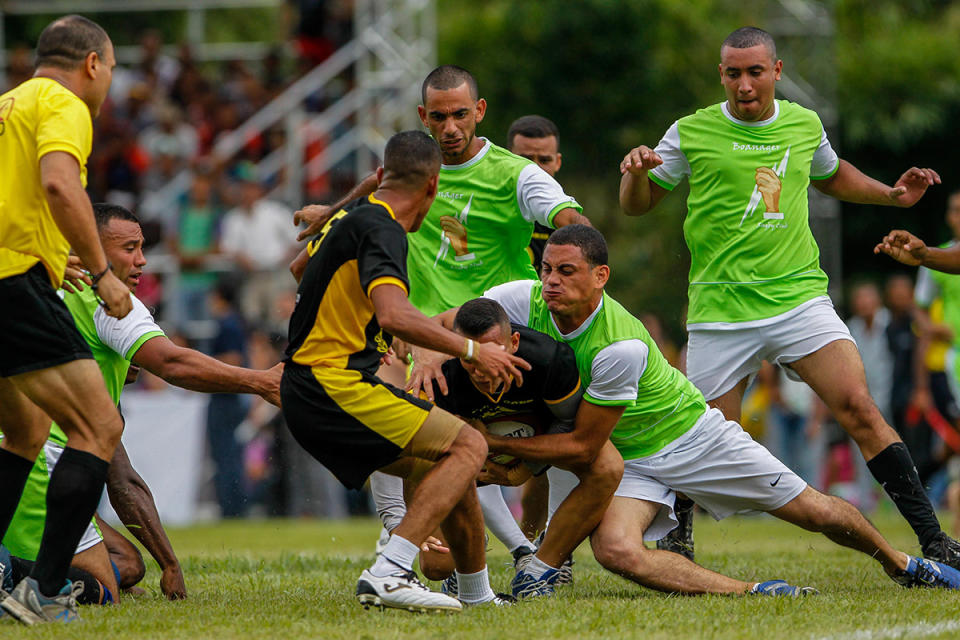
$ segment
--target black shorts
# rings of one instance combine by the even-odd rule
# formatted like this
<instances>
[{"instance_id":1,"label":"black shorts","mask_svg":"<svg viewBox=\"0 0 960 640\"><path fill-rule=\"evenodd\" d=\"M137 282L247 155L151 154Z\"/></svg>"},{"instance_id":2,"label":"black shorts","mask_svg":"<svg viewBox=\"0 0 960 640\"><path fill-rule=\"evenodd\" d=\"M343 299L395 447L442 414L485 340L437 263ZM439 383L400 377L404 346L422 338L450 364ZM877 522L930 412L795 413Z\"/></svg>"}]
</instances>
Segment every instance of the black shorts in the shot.
<instances>
[{"instance_id":1,"label":"black shorts","mask_svg":"<svg viewBox=\"0 0 960 640\"><path fill-rule=\"evenodd\" d=\"M404 392L372 375L354 370L304 366L287 361L281 383L281 397L284 418L293 436L305 450L330 470L347 487L359 490L371 473L397 460L408 443L420 429L434 405Z\"/></svg>"},{"instance_id":2,"label":"black shorts","mask_svg":"<svg viewBox=\"0 0 960 640\"><path fill-rule=\"evenodd\" d=\"M0 279L0 378L48 368L80 359L93 358L91 350L78 330L70 312L51 284L47 271L42 263L38 263L25 273Z\"/></svg>"}]
</instances>

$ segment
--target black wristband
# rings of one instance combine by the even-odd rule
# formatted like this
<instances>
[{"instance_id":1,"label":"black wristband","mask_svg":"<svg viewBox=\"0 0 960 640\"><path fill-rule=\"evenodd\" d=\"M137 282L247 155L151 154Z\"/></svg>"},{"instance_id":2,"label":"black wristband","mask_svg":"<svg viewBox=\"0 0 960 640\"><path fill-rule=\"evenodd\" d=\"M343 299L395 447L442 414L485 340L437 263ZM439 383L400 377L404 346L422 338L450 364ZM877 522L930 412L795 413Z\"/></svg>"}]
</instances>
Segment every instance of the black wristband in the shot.
<instances>
[{"instance_id":1,"label":"black wristband","mask_svg":"<svg viewBox=\"0 0 960 640\"><path fill-rule=\"evenodd\" d=\"M108 261L105 269L99 273L91 276L91 283L94 287L112 268L112 264Z\"/></svg>"}]
</instances>

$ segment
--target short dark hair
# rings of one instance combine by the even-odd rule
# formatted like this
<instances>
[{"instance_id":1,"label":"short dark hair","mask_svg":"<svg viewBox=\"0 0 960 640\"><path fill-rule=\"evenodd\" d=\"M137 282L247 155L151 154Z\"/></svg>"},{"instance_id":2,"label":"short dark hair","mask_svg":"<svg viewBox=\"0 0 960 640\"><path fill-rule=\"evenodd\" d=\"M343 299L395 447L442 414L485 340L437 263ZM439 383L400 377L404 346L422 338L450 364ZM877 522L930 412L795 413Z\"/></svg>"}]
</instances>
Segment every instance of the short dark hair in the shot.
<instances>
[{"instance_id":1,"label":"short dark hair","mask_svg":"<svg viewBox=\"0 0 960 640\"><path fill-rule=\"evenodd\" d=\"M478 338L488 332L492 327L497 326L508 335L511 329L509 319L505 311L500 304L489 298L480 297L465 302L458 311L454 320L454 330L470 338Z\"/></svg>"},{"instance_id":2,"label":"short dark hair","mask_svg":"<svg viewBox=\"0 0 960 640\"><path fill-rule=\"evenodd\" d=\"M96 203L92 205L98 231L102 230L112 219L119 219L133 222L140 224L139 218L123 206L111 203Z\"/></svg>"},{"instance_id":3,"label":"short dark hair","mask_svg":"<svg viewBox=\"0 0 960 640\"><path fill-rule=\"evenodd\" d=\"M479 97L478 84L473 75L466 69L456 65L441 65L429 73L422 83L421 94L422 105L426 104L427 87L442 90L448 90L456 88L463 84L467 83L471 96L476 101Z\"/></svg>"},{"instance_id":4,"label":"short dark hair","mask_svg":"<svg viewBox=\"0 0 960 640\"><path fill-rule=\"evenodd\" d=\"M594 267L608 264L608 254L607 245L603 236L600 232L591 226L580 224L574 224L562 227L551 233L547 241L547 245L572 245L577 246L590 266Z\"/></svg>"},{"instance_id":5,"label":"short dark hair","mask_svg":"<svg viewBox=\"0 0 960 640\"><path fill-rule=\"evenodd\" d=\"M510 125L507 135L507 148L512 149L514 139L516 135L521 135L528 138L541 139L539 138L555 137L559 147L559 132L557 126L550 120L545 117L538 115L526 115L517 119Z\"/></svg>"},{"instance_id":6,"label":"short dark hair","mask_svg":"<svg viewBox=\"0 0 960 640\"><path fill-rule=\"evenodd\" d=\"M89 53L94 52L103 60L109 37L105 30L96 23L80 15L68 15L52 22L41 32L36 49L36 68L49 66L71 71L82 65Z\"/></svg>"},{"instance_id":7,"label":"short dark hair","mask_svg":"<svg viewBox=\"0 0 960 640\"><path fill-rule=\"evenodd\" d=\"M724 47L730 47L739 49L748 48L760 45L766 46L773 60L777 60L776 46L773 38L771 34L757 27L748 26L739 28L730 34L723 42L721 46L721 54Z\"/></svg>"},{"instance_id":8,"label":"short dark hair","mask_svg":"<svg viewBox=\"0 0 960 640\"><path fill-rule=\"evenodd\" d=\"M425 132L410 130L395 134L388 140L384 153L384 179L399 182L411 188L418 188L426 181L438 174L442 160L442 154L438 143Z\"/></svg>"}]
</instances>

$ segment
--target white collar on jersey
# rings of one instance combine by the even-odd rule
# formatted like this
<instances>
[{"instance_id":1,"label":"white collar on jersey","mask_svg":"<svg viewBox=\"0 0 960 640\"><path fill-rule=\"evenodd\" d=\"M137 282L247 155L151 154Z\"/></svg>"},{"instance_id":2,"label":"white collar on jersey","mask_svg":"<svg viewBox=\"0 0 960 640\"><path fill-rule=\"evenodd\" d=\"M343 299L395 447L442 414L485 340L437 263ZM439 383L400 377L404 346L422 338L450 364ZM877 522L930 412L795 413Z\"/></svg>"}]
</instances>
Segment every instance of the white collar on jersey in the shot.
<instances>
[{"instance_id":1,"label":"white collar on jersey","mask_svg":"<svg viewBox=\"0 0 960 640\"><path fill-rule=\"evenodd\" d=\"M441 164L441 168L445 170L458 170L467 168L476 164L484 157L493 144L487 139L483 137L479 138L484 141L484 145L478 153L470 159L463 163L454 165Z\"/></svg>"},{"instance_id":2,"label":"white collar on jersey","mask_svg":"<svg viewBox=\"0 0 960 640\"><path fill-rule=\"evenodd\" d=\"M568 334L564 334L557 326L552 314L550 316L554 327L564 340L568 341L576 338L586 331L590 326L595 318L602 308L603 304L603 298L601 297L600 301L595 309L584 321L581 325Z\"/></svg>"},{"instance_id":3,"label":"white collar on jersey","mask_svg":"<svg viewBox=\"0 0 960 640\"><path fill-rule=\"evenodd\" d=\"M722 104L722 111L727 118L736 124L747 127L761 127L770 124L776 120L779 114L779 103L775 99L774 104L774 112L771 117L762 121L745 121L735 118L730 112L728 102L724 101Z\"/></svg>"}]
</instances>

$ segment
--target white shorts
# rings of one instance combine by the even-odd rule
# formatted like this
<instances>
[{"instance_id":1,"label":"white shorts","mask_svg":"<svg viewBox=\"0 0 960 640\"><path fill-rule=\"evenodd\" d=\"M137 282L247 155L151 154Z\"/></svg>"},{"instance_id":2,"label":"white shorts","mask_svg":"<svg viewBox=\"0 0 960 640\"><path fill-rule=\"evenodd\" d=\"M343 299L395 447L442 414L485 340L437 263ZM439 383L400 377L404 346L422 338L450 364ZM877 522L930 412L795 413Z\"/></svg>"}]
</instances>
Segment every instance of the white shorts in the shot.
<instances>
[{"instance_id":1,"label":"white shorts","mask_svg":"<svg viewBox=\"0 0 960 640\"><path fill-rule=\"evenodd\" d=\"M659 540L678 525L673 509L676 491L685 494L718 520L734 514L778 509L797 497L806 487L806 483L761 445L753 440L736 422L726 420L718 409L709 409L688 432L652 456L624 461L624 475L614 496L639 499L661 504L660 510L644 534L644 541Z\"/></svg>"},{"instance_id":2,"label":"white shorts","mask_svg":"<svg viewBox=\"0 0 960 640\"><path fill-rule=\"evenodd\" d=\"M93 547L104 539L96 526L94 518L88 525L75 551L76 555ZM48 470L51 477L56 464L64 449L55 442L48 440L44 446L44 450Z\"/></svg>"},{"instance_id":3,"label":"white shorts","mask_svg":"<svg viewBox=\"0 0 960 640\"><path fill-rule=\"evenodd\" d=\"M687 376L709 402L730 390L744 378L755 376L764 360L780 366L800 359L817 351L833 341L842 340L855 342L847 327L837 314L829 297L823 296L806 302L787 312L764 320L741 323L705 323L688 326ZM788 376L795 380L800 378L788 367L783 367Z\"/></svg>"}]
</instances>

